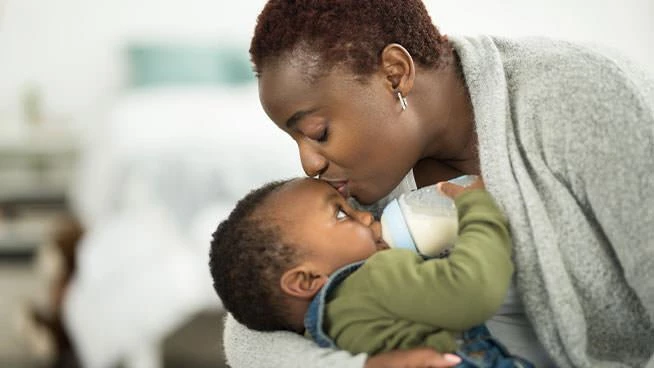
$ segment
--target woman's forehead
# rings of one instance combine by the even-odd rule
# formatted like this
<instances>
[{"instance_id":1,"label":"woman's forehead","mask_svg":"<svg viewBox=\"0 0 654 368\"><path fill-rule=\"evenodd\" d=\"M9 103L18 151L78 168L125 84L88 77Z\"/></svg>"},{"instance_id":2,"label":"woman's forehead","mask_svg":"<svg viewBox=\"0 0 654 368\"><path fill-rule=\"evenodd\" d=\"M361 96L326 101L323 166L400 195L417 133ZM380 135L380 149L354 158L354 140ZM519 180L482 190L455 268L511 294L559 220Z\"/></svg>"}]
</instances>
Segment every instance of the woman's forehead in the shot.
<instances>
[{"instance_id":1,"label":"woman's forehead","mask_svg":"<svg viewBox=\"0 0 654 368\"><path fill-rule=\"evenodd\" d=\"M314 110L325 103L333 88L321 78L318 82L313 82L298 76L299 71L293 66L288 64L284 65L279 65L268 70L259 77L259 96L262 107L268 116L278 125L283 123L292 116L301 111L305 111Z\"/></svg>"},{"instance_id":2,"label":"woman's forehead","mask_svg":"<svg viewBox=\"0 0 654 368\"><path fill-rule=\"evenodd\" d=\"M280 70L286 70L292 72L294 77L303 79L308 83L314 81L320 76L325 74L326 66L320 53L313 51L307 46L297 46L292 49L281 54L267 59L263 62L258 74L262 75L270 72L279 74Z\"/></svg>"},{"instance_id":3,"label":"woman's forehead","mask_svg":"<svg viewBox=\"0 0 654 368\"><path fill-rule=\"evenodd\" d=\"M268 67L259 77L259 97L264 109L272 117L271 113L278 113L282 111L291 115L296 111L288 111L297 108L315 108L314 104L323 104L331 97L343 98L350 88L362 88L362 80L344 66L334 66L328 71L323 70L318 76L307 76L302 73L307 69L297 63L289 63L277 62ZM281 117L275 116L276 120Z\"/></svg>"}]
</instances>

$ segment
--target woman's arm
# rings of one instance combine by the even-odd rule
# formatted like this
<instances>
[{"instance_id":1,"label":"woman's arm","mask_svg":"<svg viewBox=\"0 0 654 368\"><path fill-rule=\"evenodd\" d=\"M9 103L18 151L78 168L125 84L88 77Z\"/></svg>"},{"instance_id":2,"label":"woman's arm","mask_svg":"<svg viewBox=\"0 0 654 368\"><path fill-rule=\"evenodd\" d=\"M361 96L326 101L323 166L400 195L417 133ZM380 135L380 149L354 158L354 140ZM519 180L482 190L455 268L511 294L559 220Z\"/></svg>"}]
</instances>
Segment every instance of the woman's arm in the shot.
<instances>
[{"instance_id":1,"label":"woman's arm","mask_svg":"<svg viewBox=\"0 0 654 368\"><path fill-rule=\"evenodd\" d=\"M241 325L228 315L225 322L223 342L228 365L233 368L249 368L253 367L262 368L330 368L334 367L371 368L420 368L429 367L436 368L453 366L460 362L460 358L450 355L442 355L431 349L417 349L389 352L369 358L364 354L352 355L344 351L320 348L311 341L291 332L259 332L250 330Z\"/></svg>"},{"instance_id":2,"label":"woman's arm","mask_svg":"<svg viewBox=\"0 0 654 368\"><path fill-rule=\"evenodd\" d=\"M228 315L225 322L225 328L223 338L224 349L228 365L233 368L249 368L253 367L266 368L329 368L333 367L354 368L363 368L367 357L367 354L352 355L347 352L330 349L319 348L315 343L297 334L289 332L260 332L251 330L240 324Z\"/></svg>"}]
</instances>

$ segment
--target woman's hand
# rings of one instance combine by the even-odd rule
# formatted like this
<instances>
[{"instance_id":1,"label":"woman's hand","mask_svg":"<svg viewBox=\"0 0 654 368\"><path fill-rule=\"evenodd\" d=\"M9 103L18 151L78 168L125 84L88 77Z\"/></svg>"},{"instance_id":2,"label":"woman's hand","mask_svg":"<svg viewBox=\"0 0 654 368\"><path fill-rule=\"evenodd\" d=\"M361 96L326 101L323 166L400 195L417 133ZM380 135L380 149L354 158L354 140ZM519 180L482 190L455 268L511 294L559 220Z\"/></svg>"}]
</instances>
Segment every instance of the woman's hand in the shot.
<instances>
[{"instance_id":1,"label":"woman's hand","mask_svg":"<svg viewBox=\"0 0 654 368\"><path fill-rule=\"evenodd\" d=\"M477 189L485 189L485 186L481 177L482 176L475 176L475 180L469 185L464 187L450 182L439 182L436 187L444 194L449 197L453 199L464 192Z\"/></svg>"},{"instance_id":2,"label":"woman's hand","mask_svg":"<svg viewBox=\"0 0 654 368\"><path fill-rule=\"evenodd\" d=\"M419 348L417 349L393 351L379 354L368 358L365 364L364 368L440 368L453 366L461 362L461 358L453 354L441 354L429 348Z\"/></svg>"}]
</instances>

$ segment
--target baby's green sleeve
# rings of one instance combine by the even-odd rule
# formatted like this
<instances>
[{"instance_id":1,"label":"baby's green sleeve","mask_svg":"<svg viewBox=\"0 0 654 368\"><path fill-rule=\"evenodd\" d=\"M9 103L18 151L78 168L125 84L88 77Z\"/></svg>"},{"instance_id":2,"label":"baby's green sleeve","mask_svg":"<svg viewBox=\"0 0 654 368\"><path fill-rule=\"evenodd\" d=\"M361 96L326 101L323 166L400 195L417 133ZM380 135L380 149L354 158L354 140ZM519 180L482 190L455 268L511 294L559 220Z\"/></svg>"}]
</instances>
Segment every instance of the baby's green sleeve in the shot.
<instances>
[{"instance_id":1,"label":"baby's green sleeve","mask_svg":"<svg viewBox=\"0 0 654 368\"><path fill-rule=\"evenodd\" d=\"M453 332L435 328L431 325L421 324L403 320L395 320L386 318L370 319L369 315L367 319L361 319L353 323L348 324L347 328L341 329L336 325L330 332L339 330L332 338L337 346L352 353L367 353L373 355L387 351L409 349L419 347L430 347L439 352L453 352L458 348Z\"/></svg>"},{"instance_id":2,"label":"baby's green sleeve","mask_svg":"<svg viewBox=\"0 0 654 368\"><path fill-rule=\"evenodd\" d=\"M377 352L422 346L431 346L442 352L454 350L456 346L451 332L464 331L487 320L497 311L503 301L511 279L512 272L510 235L506 221L487 191L478 190L463 193L456 201L459 212L459 237L448 258L426 260L411 251L395 249L379 252L372 257L356 272L349 276L333 294L328 304L326 323L327 332L341 348L354 352Z\"/></svg>"}]
</instances>

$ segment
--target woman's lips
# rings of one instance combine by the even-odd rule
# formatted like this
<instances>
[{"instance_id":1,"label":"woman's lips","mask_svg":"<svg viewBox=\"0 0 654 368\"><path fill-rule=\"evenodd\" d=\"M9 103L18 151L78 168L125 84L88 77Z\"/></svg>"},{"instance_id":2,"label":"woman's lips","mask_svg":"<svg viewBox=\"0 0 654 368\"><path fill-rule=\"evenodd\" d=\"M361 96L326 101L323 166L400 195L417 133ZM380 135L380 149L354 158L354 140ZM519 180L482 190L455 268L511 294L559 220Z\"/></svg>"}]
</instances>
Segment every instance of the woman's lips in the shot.
<instances>
[{"instance_id":1,"label":"woman's lips","mask_svg":"<svg viewBox=\"0 0 654 368\"><path fill-rule=\"evenodd\" d=\"M337 190L342 197L347 198L348 198L350 194L349 192L349 188L347 184L347 181L343 181L345 182L340 182L333 184L335 189Z\"/></svg>"},{"instance_id":2,"label":"woman's lips","mask_svg":"<svg viewBox=\"0 0 654 368\"><path fill-rule=\"evenodd\" d=\"M342 197L347 198L350 196L349 188L347 180L334 180L322 179L326 181L330 184L330 185L336 189Z\"/></svg>"}]
</instances>

